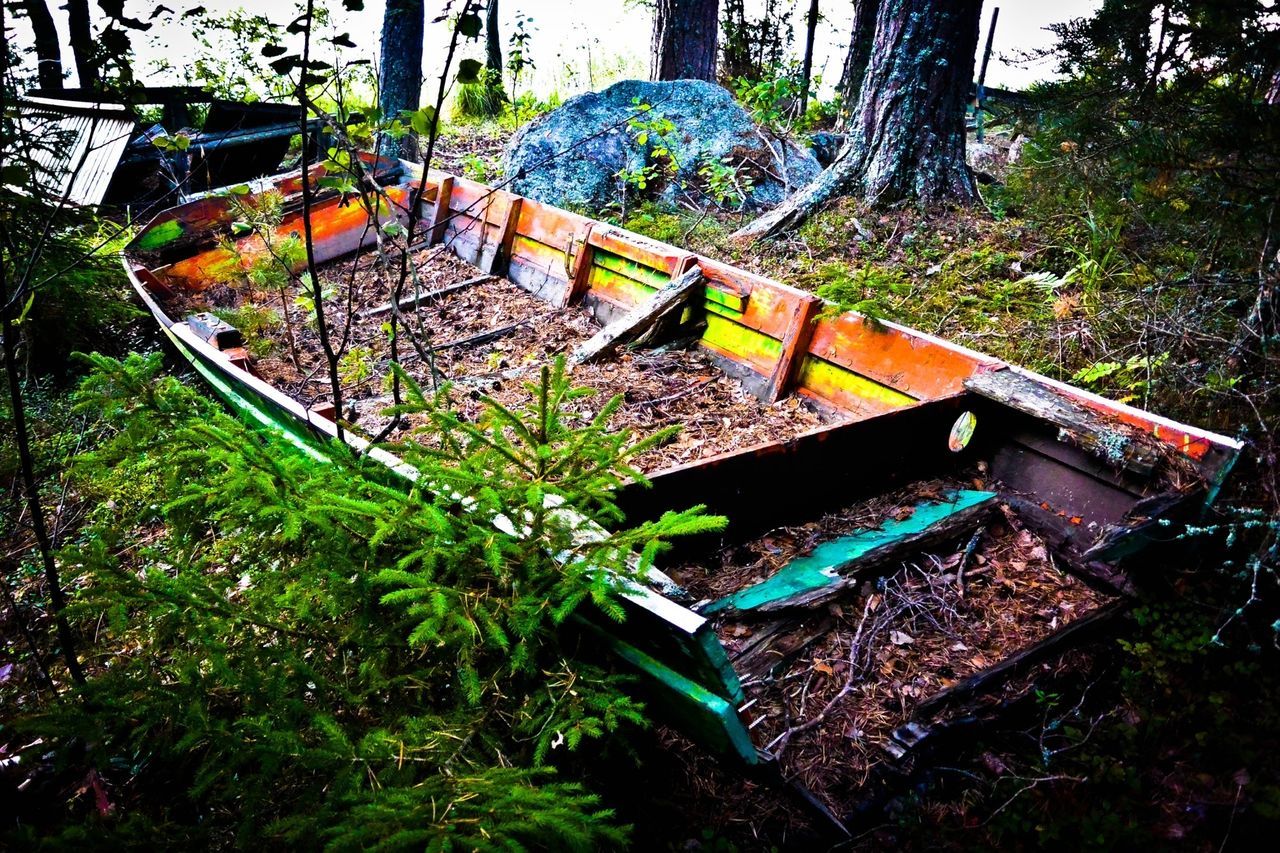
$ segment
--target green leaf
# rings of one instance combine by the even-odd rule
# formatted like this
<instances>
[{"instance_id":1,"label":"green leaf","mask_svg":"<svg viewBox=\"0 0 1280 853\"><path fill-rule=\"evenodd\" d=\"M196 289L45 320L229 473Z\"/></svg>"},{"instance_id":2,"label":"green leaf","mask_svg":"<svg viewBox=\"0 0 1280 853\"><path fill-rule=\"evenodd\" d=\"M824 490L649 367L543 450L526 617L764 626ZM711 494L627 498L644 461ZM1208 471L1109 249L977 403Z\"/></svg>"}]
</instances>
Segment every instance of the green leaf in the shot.
<instances>
[{"instance_id":1,"label":"green leaf","mask_svg":"<svg viewBox=\"0 0 1280 853\"><path fill-rule=\"evenodd\" d=\"M248 184L239 184L229 188L228 192L233 195L241 196L250 194L251 190Z\"/></svg>"},{"instance_id":2,"label":"green leaf","mask_svg":"<svg viewBox=\"0 0 1280 853\"><path fill-rule=\"evenodd\" d=\"M231 229L233 236L239 237L244 236L252 232L252 226L246 222L238 221L233 221L231 224Z\"/></svg>"},{"instance_id":3,"label":"green leaf","mask_svg":"<svg viewBox=\"0 0 1280 853\"><path fill-rule=\"evenodd\" d=\"M276 57L284 55L287 51L287 48L282 45L276 44L267 44L261 49L261 54L266 57Z\"/></svg>"},{"instance_id":4,"label":"green leaf","mask_svg":"<svg viewBox=\"0 0 1280 853\"><path fill-rule=\"evenodd\" d=\"M457 25L458 32L465 37L473 39L480 35L482 28L482 22L478 13L474 12L469 12L459 18Z\"/></svg>"},{"instance_id":5,"label":"green leaf","mask_svg":"<svg viewBox=\"0 0 1280 853\"><path fill-rule=\"evenodd\" d=\"M23 308L19 315L15 321L15 325L20 325L26 318L34 302L35 296L35 292L33 291L28 295Z\"/></svg>"},{"instance_id":6,"label":"green leaf","mask_svg":"<svg viewBox=\"0 0 1280 853\"><path fill-rule=\"evenodd\" d=\"M5 165L0 170L0 183L7 184L13 186L20 186L26 182L28 175L25 169L17 165Z\"/></svg>"},{"instance_id":7,"label":"green leaf","mask_svg":"<svg viewBox=\"0 0 1280 853\"><path fill-rule=\"evenodd\" d=\"M330 40L333 45L340 47L355 48L356 44L352 41L347 33L343 33Z\"/></svg>"},{"instance_id":8,"label":"green leaf","mask_svg":"<svg viewBox=\"0 0 1280 853\"><path fill-rule=\"evenodd\" d=\"M409 115L410 125L413 131L421 135L429 135L434 126L436 117L435 108L431 106L425 106L420 109L412 112Z\"/></svg>"},{"instance_id":9,"label":"green leaf","mask_svg":"<svg viewBox=\"0 0 1280 853\"><path fill-rule=\"evenodd\" d=\"M343 7L348 11L362 11L364 8L363 0L343 0Z\"/></svg>"},{"instance_id":10,"label":"green leaf","mask_svg":"<svg viewBox=\"0 0 1280 853\"><path fill-rule=\"evenodd\" d=\"M478 60L472 59L464 59L459 64L459 68L457 76L458 81L464 83L473 83L478 82L480 72L483 66Z\"/></svg>"}]
</instances>

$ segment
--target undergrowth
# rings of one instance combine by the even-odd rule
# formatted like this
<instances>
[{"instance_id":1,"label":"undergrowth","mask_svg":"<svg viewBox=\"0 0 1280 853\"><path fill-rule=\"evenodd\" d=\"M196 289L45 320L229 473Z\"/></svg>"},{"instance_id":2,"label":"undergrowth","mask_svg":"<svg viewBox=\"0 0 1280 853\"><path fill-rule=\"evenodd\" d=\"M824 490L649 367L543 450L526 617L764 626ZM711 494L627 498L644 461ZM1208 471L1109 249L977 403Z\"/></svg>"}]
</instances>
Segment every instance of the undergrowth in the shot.
<instances>
[{"instance_id":1,"label":"undergrowth","mask_svg":"<svg viewBox=\"0 0 1280 853\"><path fill-rule=\"evenodd\" d=\"M86 687L50 697L6 725L11 771L32 766L34 774L8 804L7 844L287 846L398 849L595 848L623 843L627 831L593 795L563 774L575 749L625 728L647 725L644 707L622 690L628 680L577 650L574 618L623 619L619 584L644 572L669 537L715 529L724 521L690 510L600 536L599 522L619 527L612 488L641 476L628 461L666 435L642 439L604 429L614 399L587 423L564 419L564 403L587 393L570 387L561 364L544 371L524 408L512 411L491 400L479 423L463 422L448 406L448 392L427 396L404 374L405 413L423 425L394 449L418 474L415 484L331 445L323 458L284 435L245 426L160 370L160 360L134 355L123 361L93 355L76 410L97 419L98 444L73 459L72 487L88 511L85 525L58 555L76 592L70 616L92 640L81 652L90 677Z\"/></svg>"}]
</instances>

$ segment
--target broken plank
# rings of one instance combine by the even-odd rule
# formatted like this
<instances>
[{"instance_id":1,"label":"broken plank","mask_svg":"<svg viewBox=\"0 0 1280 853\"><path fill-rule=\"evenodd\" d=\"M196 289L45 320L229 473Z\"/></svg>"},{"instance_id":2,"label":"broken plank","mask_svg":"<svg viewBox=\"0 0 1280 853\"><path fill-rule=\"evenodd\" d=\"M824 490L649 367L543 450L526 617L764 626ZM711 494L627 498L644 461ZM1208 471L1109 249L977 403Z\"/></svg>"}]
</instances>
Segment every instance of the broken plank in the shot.
<instances>
[{"instance_id":1,"label":"broken plank","mask_svg":"<svg viewBox=\"0 0 1280 853\"><path fill-rule=\"evenodd\" d=\"M1118 467L1123 467L1143 477L1151 477L1164 456L1155 439L1146 437L1116 419L1110 419L1073 401L1044 384L1005 367L994 371L980 371L963 382L967 390L1059 427L1059 437Z\"/></svg>"},{"instance_id":2,"label":"broken plank","mask_svg":"<svg viewBox=\"0 0 1280 853\"><path fill-rule=\"evenodd\" d=\"M403 299L399 302L399 308L401 312L412 310L421 305L476 285L496 280L496 276L489 274L485 274L442 288ZM378 306L358 312L356 316L361 319L367 319L390 314L393 305L389 302Z\"/></svg>"},{"instance_id":3,"label":"broken plank","mask_svg":"<svg viewBox=\"0 0 1280 853\"><path fill-rule=\"evenodd\" d=\"M572 358L574 364L583 364L603 358L620 346L639 337L655 323L688 300L695 290L702 287L704 279L701 269L694 267L675 278L654 293L645 301L619 319L609 324L589 340L575 349Z\"/></svg>"},{"instance_id":4,"label":"broken plank","mask_svg":"<svg viewBox=\"0 0 1280 853\"><path fill-rule=\"evenodd\" d=\"M812 336L816 319L822 302L816 298L798 300L783 341L782 351L769 382L766 394L766 402L776 402L783 398L795 382Z\"/></svg>"},{"instance_id":5,"label":"broken plank","mask_svg":"<svg viewBox=\"0 0 1280 853\"><path fill-rule=\"evenodd\" d=\"M918 504L907 519L886 521L879 529L862 530L825 543L781 568L774 576L716 601L702 610L703 614L746 612L768 613L795 607L812 607L826 602L860 582L859 572L887 563L932 544L961 535L973 526L995 506L998 496L991 491L959 490L948 495L946 499Z\"/></svg>"}]
</instances>

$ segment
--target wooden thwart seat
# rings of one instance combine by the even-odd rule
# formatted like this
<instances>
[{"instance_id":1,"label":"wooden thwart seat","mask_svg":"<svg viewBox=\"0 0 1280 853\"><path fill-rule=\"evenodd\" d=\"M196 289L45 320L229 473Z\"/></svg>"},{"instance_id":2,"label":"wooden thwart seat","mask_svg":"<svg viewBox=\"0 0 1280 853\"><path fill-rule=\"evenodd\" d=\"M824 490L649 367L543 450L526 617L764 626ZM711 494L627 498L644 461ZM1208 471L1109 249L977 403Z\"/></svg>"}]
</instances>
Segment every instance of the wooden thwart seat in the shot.
<instances>
[{"instance_id":1,"label":"wooden thwart seat","mask_svg":"<svg viewBox=\"0 0 1280 853\"><path fill-rule=\"evenodd\" d=\"M909 517L885 522L879 529L861 530L825 543L781 568L774 576L718 600L702 609L704 615L751 612L764 613L824 603L860 581L859 572L883 564L937 542L961 536L994 507L997 497L992 491L956 490L939 501L928 501L917 505Z\"/></svg>"}]
</instances>

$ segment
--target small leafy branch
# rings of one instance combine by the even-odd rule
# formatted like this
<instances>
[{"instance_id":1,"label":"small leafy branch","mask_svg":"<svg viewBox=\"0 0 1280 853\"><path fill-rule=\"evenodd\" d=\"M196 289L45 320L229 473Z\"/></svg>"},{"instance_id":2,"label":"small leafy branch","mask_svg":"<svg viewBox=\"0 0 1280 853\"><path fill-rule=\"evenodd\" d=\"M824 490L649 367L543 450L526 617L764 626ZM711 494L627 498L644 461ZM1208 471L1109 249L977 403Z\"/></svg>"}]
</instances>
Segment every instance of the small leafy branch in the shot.
<instances>
[{"instance_id":1,"label":"small leafy branch","mask_svg":"<svg viewBox=\"0 0 1280 853\"><path fill-rule=\"evenodd\" d=\"M632 99L632 113L627 122L627 128L636 144L642 151L642 162L632 166L625 166L614 175L619 179L622 216L626 216L626 204L629 192L640 194L647 192L651 184L674 179L680 167L669 138L676 128L672 121L659 112L655 112L653 106L637 96Z\"/></svg>"}]
</instances>

